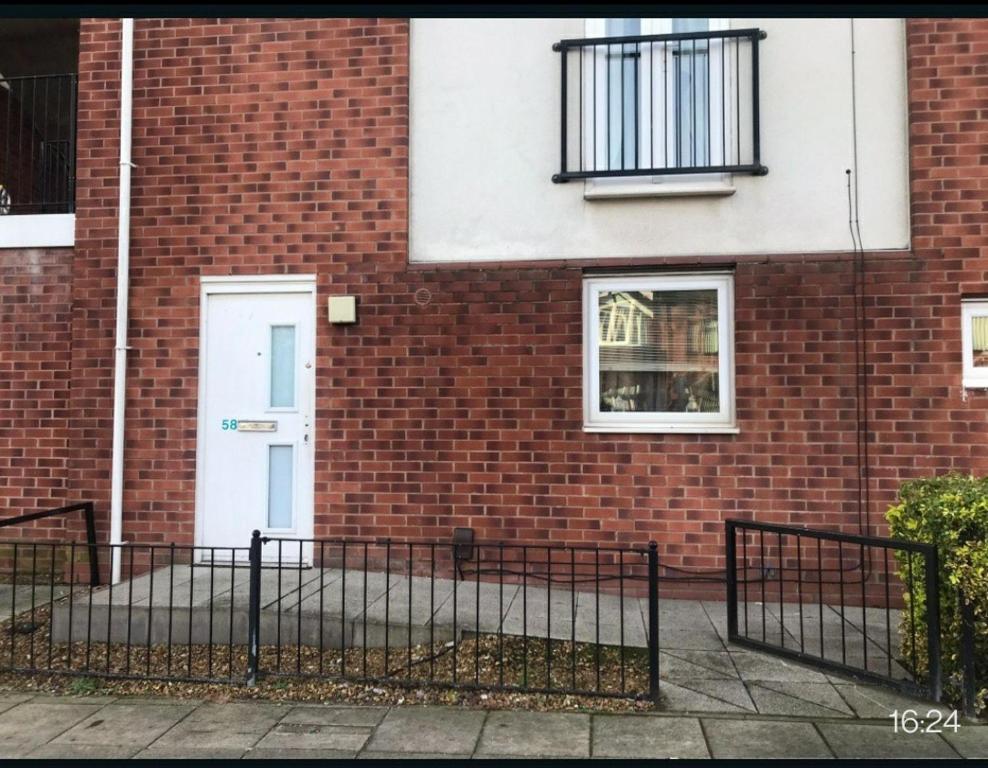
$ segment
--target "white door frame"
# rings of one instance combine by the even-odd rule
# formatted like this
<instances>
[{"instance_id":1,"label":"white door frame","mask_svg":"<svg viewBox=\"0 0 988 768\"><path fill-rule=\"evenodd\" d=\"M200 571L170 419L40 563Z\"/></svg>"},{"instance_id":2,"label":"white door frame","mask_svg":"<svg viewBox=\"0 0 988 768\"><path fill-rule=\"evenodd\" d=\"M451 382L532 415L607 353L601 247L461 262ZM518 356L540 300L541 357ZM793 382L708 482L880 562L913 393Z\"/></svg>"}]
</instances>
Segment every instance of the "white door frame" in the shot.
<instances>
[{"instance_id":1,"label":"white door frame","mask_svg":"<svg viewBox=\"0 0 988 768\"><path fill-rule=\"evenodd\" d=\"M226 276L201 276L197 417L194 546L203 547L204 515L204 468L206 429L205 419L207 344L208 296L219 294L274 294L297 293L309 294L311 298L312 324L311 349L307 350L315 367L317 324L316 275L276 275ZM298 538L313 538L314 529L315 439L315 374L309 377L309 394L312 410L308 432L311 446L308 459L313 486L306 493L311 508L307 511L299 509ZM249 537L241 542L231 542L230 547L249 547ZM197 561L206 554L204 550L197 550Z\"/></svg>"}]
</instances>

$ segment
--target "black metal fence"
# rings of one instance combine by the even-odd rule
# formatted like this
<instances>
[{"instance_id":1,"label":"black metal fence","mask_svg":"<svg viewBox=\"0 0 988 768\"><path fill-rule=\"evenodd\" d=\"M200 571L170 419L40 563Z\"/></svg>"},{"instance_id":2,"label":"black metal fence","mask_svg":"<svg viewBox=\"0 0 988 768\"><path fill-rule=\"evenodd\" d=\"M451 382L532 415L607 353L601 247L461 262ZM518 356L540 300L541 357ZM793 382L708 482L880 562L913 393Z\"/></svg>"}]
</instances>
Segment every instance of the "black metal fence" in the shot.
<instances>
[{"instance_id":1,"label":"black metal fence","mask_svg":"<svg viewBox=\"0 0 988 768\"><path fill-rule=\"evenodd\" d=\"M940 644L939 574L936 547L927 544L739 520L726 521L728 635L731 642L940 700L942 690ZM904 595L918 585L925 600L909 600ZM905 585L897 574L897 567L905 573Z\"/></svg>"},{"instance_id":2,"label":"black metal fence","mask_svg":"<svg viewBox=\"0 0 988 768\"><path fill-rule=\"evenodd\" d=\"M90 574L90 582L95 586L100 585L100 578L99 561L96 536L94 503L90 501L73 504L51 509L28 513L9 518L0 519L0 528L11 527L21 525L39 520L71 514L75 512L82 512L84 517Z\"/></svg>"},{"instance_id":3,"label":"black metal fence","mask_svg":"<svg viewBox=\"0 0 988 768\"><path fill-rule=\"evenodd\" d=\"M69 213L75 210L75 148L77 77L74 73L9 77L0 76L0 215L13 214Z\"/></svg>"},{"instance_id":4,"label":"black metal fence","mask_svg":"<svg viewBox=\"0 0 988 768\"><path fill-rule=\"evenodd\" d=\"M552 177L556 183L577 179L668 175L734 173L764 175L768 171L761 161L759 87L759 43L767 34L759 29L730 30L561 40L552 47L561 55L561 94L560 171Z\"/></svg>"},{"instance_id":5,"label":"black metal fence","mask_svg":"<svg viewBox=\"0 0 988 768\"><path fill-rule=\"evenodd\" d=\"M0 580L9 599L0 644L1 671L131 679L148 679L243 683L247 673L247 610L249 599L248 548L209 548L173 545L125 544L116 545L17 540L0 542ZM118 563L123 581L100 586L94 554L108 570Z\"/></svg>"},{"instance_id":6,"label":"black metal fence","mask_svg":"<svg viewBox=\"0 0 988 768\"><path fill-rule=\"evenodd\" d=\"M75 543L0 541L0 580L10 587L11 601L0 641L0 671L251 684L262 678L289 677L516 692L658 699L658 559L656 547L619 549L414 541L268 539L255 535L247 548L127 544L92 546ZM106 569L119 562L123 581L101 587L90 563L94 553Z\"/></svg>"}]
</instances>

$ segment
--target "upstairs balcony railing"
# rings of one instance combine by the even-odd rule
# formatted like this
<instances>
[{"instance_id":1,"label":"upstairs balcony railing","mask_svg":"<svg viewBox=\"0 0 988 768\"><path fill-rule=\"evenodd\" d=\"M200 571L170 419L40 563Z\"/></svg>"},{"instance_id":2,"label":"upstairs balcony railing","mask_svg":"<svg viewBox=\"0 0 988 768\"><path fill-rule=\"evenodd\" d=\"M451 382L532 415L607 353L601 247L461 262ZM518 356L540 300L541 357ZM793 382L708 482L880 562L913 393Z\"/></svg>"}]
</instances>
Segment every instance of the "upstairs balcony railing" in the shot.
<instances>
[{"instance_id":1,"label":"upstairs balcony railing","mask_svg":"<svg viewBox=\"0 0 988 768\"><path fill-rule=\"evenodd\" d=\"M560 171L551 178L557 183L578 179L728 173L763 175L768 171L761 161L759 97L759 43L767 34L759 29L730 30L561 40L552 47L561 55L561 98Z\"/></svg>"},{"instance_id":2,"label":"upstairs balcony railing","mask_svg":"<svg viewBox=\"0 0 988 768\"><path fill-rule=\"evenodd\" d=\"M60 213L72 213L75 209L75 143L77 78L76 74L58 74L9 77L0 77L0 215Z\"/></svg>"}]
</instances>

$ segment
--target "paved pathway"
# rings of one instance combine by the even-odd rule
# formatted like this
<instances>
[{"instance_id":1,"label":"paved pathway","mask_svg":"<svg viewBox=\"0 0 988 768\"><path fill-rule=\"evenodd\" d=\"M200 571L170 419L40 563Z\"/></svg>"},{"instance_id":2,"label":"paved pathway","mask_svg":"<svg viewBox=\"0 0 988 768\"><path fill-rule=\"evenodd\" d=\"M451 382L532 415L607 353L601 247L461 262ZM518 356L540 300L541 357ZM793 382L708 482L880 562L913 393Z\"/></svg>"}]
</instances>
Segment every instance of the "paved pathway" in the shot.
<instances>
[{"instance_id":1,"label":"paved pathway","mask_svg":"<svg viewBox=\"0 0 988 768\"><path fill-rule=\"evenodd\" d=\"M859 719L710 715L545 713L521 711L487 711L435 706L375 707L312 705L255 701L220 703L158 698L69 697L0 693L0 757L67 758L232 758L533 757L790 757L988 757L988 725L962 724L958 733L897 735L885 713L890 707L908 705L927 710L926 705L893 697L881 702L847 696L846 703Z\"/></svg>"}]
</instances>

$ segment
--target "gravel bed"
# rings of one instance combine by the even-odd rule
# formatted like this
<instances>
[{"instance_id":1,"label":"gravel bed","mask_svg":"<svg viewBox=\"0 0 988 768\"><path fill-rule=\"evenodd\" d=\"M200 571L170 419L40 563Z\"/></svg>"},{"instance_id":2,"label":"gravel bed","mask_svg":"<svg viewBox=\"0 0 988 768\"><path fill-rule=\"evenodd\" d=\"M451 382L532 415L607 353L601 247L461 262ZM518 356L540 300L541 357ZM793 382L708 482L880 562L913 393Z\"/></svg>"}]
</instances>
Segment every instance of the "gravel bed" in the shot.
<instances>
[{"instance_id":1,"label":"gravel bed","mask_svg":"<svg viewBox=\"0 0 988 768\"><path fill-rule=\"evenodd\" d=\"M48 606L15 617L0 623L0 669L37 670L30 672L0 672L0 689L88 695L154 695L224 701L241 699L376 704L440 703L472 707L550 710L638 711L653 709L653 704L634 694L648 690L648 663L645 649L614 647L564 641L489 635L464 638L458 643L392 648L350 648L346 650L302 646L260 647L260 675L255 686L246 686L247 648L242 645L180 645L177 637L173 645L111 644L93 642L51 643ZM616 693L625 690L628 697L620 698L555 693L551 694L441 687L434 684L453 683L479 686L525 686L531 688L571 688ZM210 678L195 683L183 678ZM114 676L132 675L140 679L122 679Z\"/></svg>"}]
</instances>

